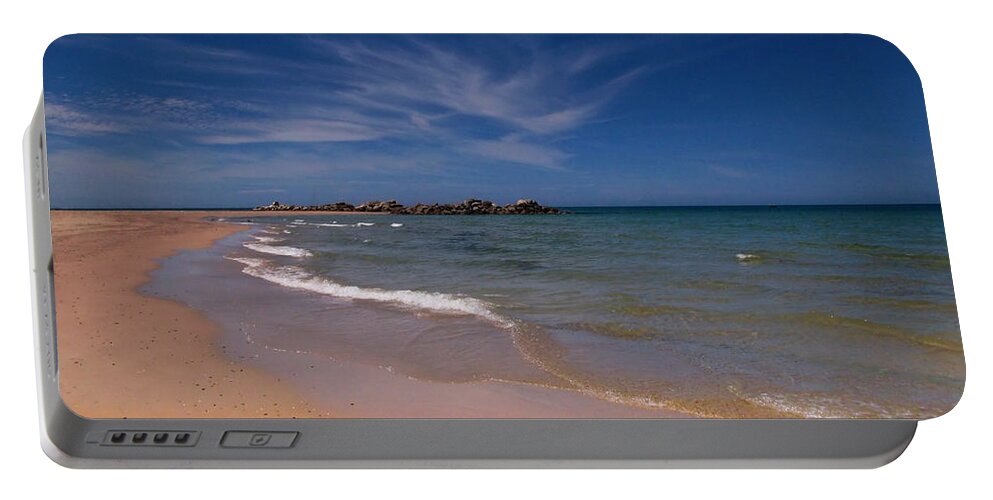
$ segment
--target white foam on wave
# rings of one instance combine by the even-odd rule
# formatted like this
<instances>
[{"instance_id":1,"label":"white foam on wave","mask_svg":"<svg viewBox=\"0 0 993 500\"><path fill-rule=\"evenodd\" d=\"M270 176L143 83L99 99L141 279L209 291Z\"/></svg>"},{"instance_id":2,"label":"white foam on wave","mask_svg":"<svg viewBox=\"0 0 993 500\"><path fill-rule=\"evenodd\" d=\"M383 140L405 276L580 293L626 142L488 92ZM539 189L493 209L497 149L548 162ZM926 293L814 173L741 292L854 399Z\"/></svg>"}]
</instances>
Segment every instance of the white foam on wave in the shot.
<instances>
[{"instance_id":1,"label":"white foam on wave","mask_svg":"<svg viewBox=\"0 0 993 500\"><path fill-rule=\"evenodd\" d=\"M282 238L278 238L274 237L264 236L253 235L252 237L260 243L276 243L286 241Z\"/></svg>"},{"instance_id":2,"label":"white foam on wave","mask_svg":"<svg viewBox=\"0 0 993 500\"><path fill-rule=\"evenodd\" d=\"M373 301L421 311L427 311L441 314L474 316L488 321L505 328L513 328L514 322L492 311L489 304L476 298L443 293L407 290L394 290L343 285L321 277L315 276L297 267L291 266L271 266L269 262L262 259L240 258L229 258L246 265L241 272L289 288L307 291L340 298Z\"/></svg>"},{"instance_id":3,"label":"white foam on wave","mask_svg":"<svg viewBox=\"0 0 993 500\"><path fill-rule=\"evenodd\" d=\"M312 223L308 225L323 227L366 227L373 226L376 224L374 223L360 222L353 224L338 223L337 221L333 221L330 223Z\"/></svg>"},{"instance_id":4,"label":"white foam on wave","mask_svg":"<svg viewBox=\"0 0 993 500\"><path fill-rule=\"evenodd\" d=\"M514 343L525 360L574 384L579 392L598 398L618 403L648 408L669 408L666 404L646 397L622 395L613 391L597 389L547 368L545 363L528 350L522 350L517 339L521 327L516 322L493 311L490 303L471 297L444 293L406 290L393 290L378 288L365 288L341 284L312 274L296 266L278 266L266 259L237 257L225 257L244 265L242 273L282 286L345 299L373 301L416 311L426 311L441 314L461 316L471 316L491 323L510 332Z\"/></svg>"},{"instance_id":5,"label":"white foam on wave","mask_svg":"<svg viewBox=\"0 0 993 500\"><path fill-rule=\"evenodd\" d=\"M298 257L311 257L312 253L308 250L287 246L278 246L247 242L243 244L243 246L254 251L276 255Z\"/></svg>"},{"instance_id":6,"label":"white foam on wave","mask_svg":"<svg viewBox=\"0 0 993 500\"><path fill-rule=\"evenodd\" d=\"M754 396L741 396L746 400L755 404L786 413L801 415L806 418L913 418L913 412L894 411L876 403L867 401L860 401L853 398L841 398L812 394L793 394L791 395L762 393Z\"/></svg>"},{"instance_id":7,"label":"white foam on wave","mask_svg":"<svg viewBox=\"0 0 993 500\"><path fill-rule=\"evenodd\" d=\"M404 224L400 223L391 223L390 226L394 228L403 227Z\"/></svg>"},{"instance_id":8,"label":"white foam on wave","mask_svg":"<svg viewBox=\"0 0 993 500\"><path fill-rule=\"evenodd\" d=\"M287 234L292 234L292 231L288 230L283 230L282 233Z\"/></svg>"},{"instance_id":9,"label":"white foam on wave","mask_svg":"<svg viewBox=\"0 0 993 500\"><path fill-rule=\"evenodd\" d=\"M264 259L259 258L237 257L226 257L224 258L244 264L248 266L261 266L266 264L268 262Z\"/></svg>"},{"instance_id":10,"label":"white foam on wave","mask_svg":"<svg viewBox=\"0 0 993 500\"><path fill-rule=\"evenodd\" d=\"M747 262L761 260L761 258L759 255L742 253L736 254L736 259L741 262Z\"/></svg>"}]
</instances>

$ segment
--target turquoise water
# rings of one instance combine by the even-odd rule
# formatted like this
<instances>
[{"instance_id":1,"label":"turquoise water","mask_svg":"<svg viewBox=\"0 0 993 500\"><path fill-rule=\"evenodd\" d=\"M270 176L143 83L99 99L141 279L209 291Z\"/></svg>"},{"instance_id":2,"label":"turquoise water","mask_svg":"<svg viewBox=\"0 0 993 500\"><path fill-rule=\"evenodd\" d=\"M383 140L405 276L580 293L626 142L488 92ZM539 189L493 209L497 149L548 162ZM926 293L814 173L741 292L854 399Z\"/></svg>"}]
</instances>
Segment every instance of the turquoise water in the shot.
<instances>
[{"instance_id":1,"label":"turquoise water","mask_svg":"<svg viewBox=\"0 0 993 500\"><path fill-rule=\"evenodd\" d=\"M283 303L320 300L334 305L331 309L309 306L267 340L296 350L314 350L389 366L413 377L458 382L489 378L574 388L620 404L664 408L701 416L929 417L948 411L958 399L964 382L964 363L940 207L934 206L838 207L576 208L561 216L415 216L311 214L286 217L259 216L232 220L252 223L252 228L211 250L254 281L288 293ZM184 300L202 308L223 308L225 301L213 292L209 304L186 292Z\"/></svg>"}]
</instances>

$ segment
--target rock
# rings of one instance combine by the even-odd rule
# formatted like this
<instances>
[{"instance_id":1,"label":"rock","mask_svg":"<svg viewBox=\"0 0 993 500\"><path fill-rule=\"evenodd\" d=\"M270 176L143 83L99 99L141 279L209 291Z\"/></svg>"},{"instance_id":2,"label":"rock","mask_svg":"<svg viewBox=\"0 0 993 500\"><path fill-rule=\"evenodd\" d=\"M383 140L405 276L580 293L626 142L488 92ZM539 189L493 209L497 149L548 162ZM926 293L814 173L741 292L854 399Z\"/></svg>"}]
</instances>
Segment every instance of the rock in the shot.
<instances>
[{"instance_id":1,"label":"rock","mask_svg":"<svg viewBox=\"0 0 993 500\"><path fill-rule=\"evenodd\" d=\"M270 205L256 207L252 210L260 211L267 210L281 210L285 207L278 201L273 201Z\"/></svg>"},{"instance_id":2,"label":"rock","mask_svg":"<svg viewBox=\"0 0 993 500\"><path fill-rule=\"evenodd\" d=\"M281 210L298 211L348 211L378 213L388 213L398 215L502 215L519 214L523 215L546 214L559 214L564 212L556 208L543 206L533 199L521 199L513 204L501 206L491 201L471 198L460 203L452 204L429 204L419 203L407 208L396 200L378 201L370 201L354 206L345 202L341 202L318 205L301 206L295 205L285 205L275 200L269 205L256 207L252 210L261 211Z\"/></svg>"}]
</instances>

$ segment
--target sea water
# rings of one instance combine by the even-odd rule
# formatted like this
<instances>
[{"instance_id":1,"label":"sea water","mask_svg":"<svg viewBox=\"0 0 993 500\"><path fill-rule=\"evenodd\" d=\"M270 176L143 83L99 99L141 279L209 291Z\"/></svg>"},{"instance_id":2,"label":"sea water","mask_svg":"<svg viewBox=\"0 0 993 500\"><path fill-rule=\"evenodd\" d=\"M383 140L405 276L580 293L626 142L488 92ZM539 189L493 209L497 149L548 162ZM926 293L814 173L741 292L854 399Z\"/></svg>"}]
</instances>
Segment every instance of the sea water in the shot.
<instances>
[{"instance_id":1,"label":"sea water","mask_svg":"<svg viewBox=\"0 0 993 500\"><path fill-rule=\"evenodd\" d=\"M962 392L965 370L941 212L937 205L900 206L567 208L568 214L532 216L420 216L307 214L232 218L225 222L251 223L251 228L210 249L180 255L164 263L150 288L212 313L227 326L277 349L375 364L414 378L460 383L491 379L573 389L623 405L666 409L704 417L929 417L951 409ZM239 277L200 282L198 287L176 285L212 266L236 271ZM241 290L254 287L256 297L246 299Z\"/></svg>"}]
</instances>

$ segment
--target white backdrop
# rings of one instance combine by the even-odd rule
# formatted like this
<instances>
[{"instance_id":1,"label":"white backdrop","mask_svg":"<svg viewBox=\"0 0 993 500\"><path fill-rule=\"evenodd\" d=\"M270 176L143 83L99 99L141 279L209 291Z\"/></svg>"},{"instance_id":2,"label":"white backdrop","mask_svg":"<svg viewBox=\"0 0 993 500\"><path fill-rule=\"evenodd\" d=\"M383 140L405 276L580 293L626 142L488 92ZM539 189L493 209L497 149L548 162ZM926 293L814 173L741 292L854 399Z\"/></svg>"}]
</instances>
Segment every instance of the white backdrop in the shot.
<instances>
[{"instance_id":1,"label":"white backdrop","mask_svg":"<svg viewBox=\"0 0 993 500\"><path fill-rule=\"evenodd\" d=\"M990 337L993 333L991 253L991 147L993 143L990 15L975 3L956 7L949 2L927 2L928 7L870 1L794 2L686 2L676 5L622 1L570 2L507 1L486 3L462 1L352 2L244 1L214 6L205 1L136 2L90 0L6 3L0 11L3 75L0 79L0 199L5 207L8 230L0 248L0 304L6 324L0 356L0 401L3 437L0 443L0 487L17 498L41 487L50 495L63 494L86 498L177 498L214 493L231 498L266 498L295 495L419 498L526 498L544 496L594 498L683 497L792 498L977 496L990 491L987 458L992 442L986 420L991 411ZM917 67L924 86L967 361L968 377L965 396L957 408L944 417L923 423L908 451L893 464L874 471L73 471L56 466L39 448L30 318L21 151L21 137L41 93L41 61L47 44L67 32L127 32L703 32L854 32L880 35L899 46Z\"/></svg>"}]
</instances>

